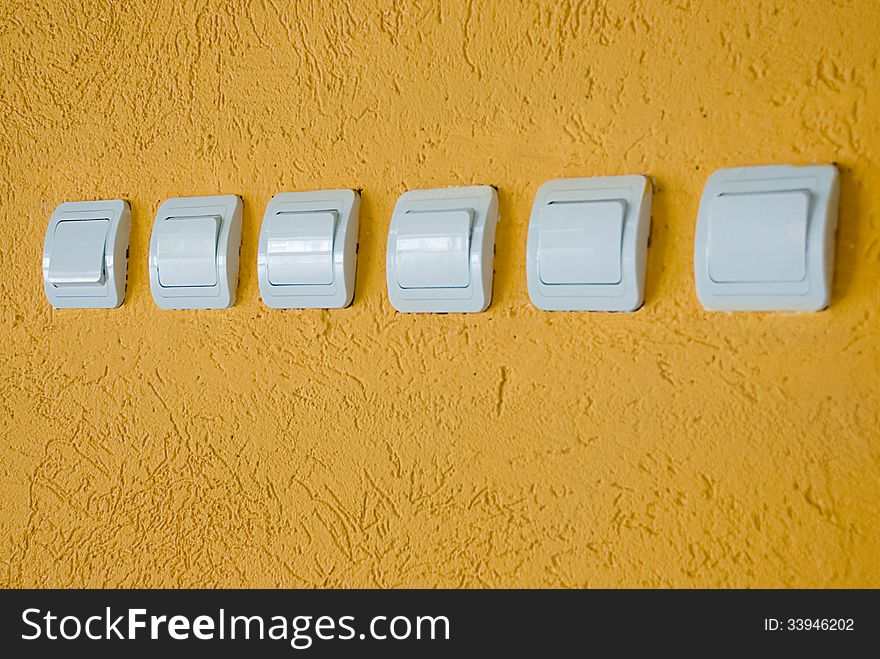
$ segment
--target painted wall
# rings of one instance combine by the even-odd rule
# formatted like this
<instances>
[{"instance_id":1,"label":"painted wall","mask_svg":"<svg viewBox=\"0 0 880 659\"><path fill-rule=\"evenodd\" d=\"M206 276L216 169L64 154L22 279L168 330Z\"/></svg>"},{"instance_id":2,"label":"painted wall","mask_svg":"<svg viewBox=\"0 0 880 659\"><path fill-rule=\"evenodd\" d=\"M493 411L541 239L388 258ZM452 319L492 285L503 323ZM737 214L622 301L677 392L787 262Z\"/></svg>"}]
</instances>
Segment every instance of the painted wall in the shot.
<instances>
[{"instance_id":1,"label":"painted wall","mask_svg":"<svg viewBox=\"0 0 880 659\"><path fill-rule=\"evenodd\" d=\"M129 3L6 0L0 8L0 305L0 585L30 586L880 586L880 298L880 4L871 0L481 2L280 2L145 0ZM707 175L720 166L817 161L840 163L842 192L834 293L830 310L810 315L706 314L694 296L692 249L698 201ZM526 232L533 193L549 177L649 173L656 184L645 306L635 314L550 314L529 305L525 273ZM393 312L385 291L384 254L391 209L407 188L492 183L501 190L494 301L481 315L407 316ZM339 311L269 311L260 301L256 277L257 235L264 208L274 192L356 186L364 189L356 293L353 307ZM239 304L227 311L161 312L149 293L147 258L152 219L160 202L171 196L238 192L245 201ZM54 311L43 298L40 267L44 232L53 207L65 200L121 197L131 201L133 216L128 300L118 311Z\"/></svg>"}]
</instances>

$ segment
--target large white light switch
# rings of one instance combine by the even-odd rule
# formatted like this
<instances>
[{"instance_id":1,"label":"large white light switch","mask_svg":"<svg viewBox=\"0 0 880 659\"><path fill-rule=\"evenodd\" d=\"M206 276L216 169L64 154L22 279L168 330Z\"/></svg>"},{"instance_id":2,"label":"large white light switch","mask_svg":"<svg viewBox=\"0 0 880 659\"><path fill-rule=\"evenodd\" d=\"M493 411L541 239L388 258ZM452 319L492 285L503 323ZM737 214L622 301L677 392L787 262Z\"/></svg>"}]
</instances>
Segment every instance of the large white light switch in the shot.
<instances>
[{"instance_id":1,"label":"large white light switch","mask_svg":"<svg viewBox=\"0 0 880 659\"><path fill-rule=\"evenodd\" d=\"M467 187L409 191L402 195L395 206L389 231L386 259L386 277L390 300L395 309L404 312L480 312L487 308L491 300L495 230L498 219L498 203L496 190L489 186L471 186Z\"/></svg>"},{"instance_id":2,"label":"large white light switch","mask_svg":"<svg viewBox=\"0 0 880 659\"><path fill-rule=\"evenodd\" d=\"M230 307L235 303L241 229L242 203L238 195L219 196L195 197L169 199L160 205L153 227L150 248L149 262L151 290L156 304L164 309L210 309Z\"/></svg>"},{"instance_id":3,"label":"large white light switch","mask_svg":"<svg viewBox=\"0 0 880 659\"><path fill-rule=\"evenodd\" d=\"M537 192L529 227L527 251L527 275L530 298L536 307L547 310L614 311L633 311L642 305L643 297L647 243L650 222L651 186L644 176L607 177L560 179L548 181Z\"/></svg>"},{"instance_id":4,"label":"large white light switch","mask_svg":"<svg viewBox=\"0 0 880 659\"><path fill-rule=\"evenodd\" d=\"M270 201L263 219L258 249L258 279L262 298L269 308L341 308L349 305L353 299L356 263L356 254L360 195L353 190L341 189L278 194Z\"/></svg>"},{"instance_id":5,"label":"large white light switch","mask_svg":"<svg viewBox=\"0 0 880 659\"><path fill-rule=\"evenodd\" d=\"M124 302L128 244L130 228L130 210L127 202L120 200L113 201L69 202L61 204L52 215L44 242L43 265L44 288L50 303L56 308L114 308Z\"/></svg>"},{"instance_id":6,"label":"large white light switch","mask_svg":"<svg viewBox=\"0 0 880 659\"><path fill-rule=\"evenodd\" d=\"M836 170L832 165L803 167L781 166L739 168L719 170L708 180L700 206L695 245L695 274L698 296L706 309L770 311L819 310L827 305L830 292L837 210L838 187Z\"/></svg>"}]
</instances>

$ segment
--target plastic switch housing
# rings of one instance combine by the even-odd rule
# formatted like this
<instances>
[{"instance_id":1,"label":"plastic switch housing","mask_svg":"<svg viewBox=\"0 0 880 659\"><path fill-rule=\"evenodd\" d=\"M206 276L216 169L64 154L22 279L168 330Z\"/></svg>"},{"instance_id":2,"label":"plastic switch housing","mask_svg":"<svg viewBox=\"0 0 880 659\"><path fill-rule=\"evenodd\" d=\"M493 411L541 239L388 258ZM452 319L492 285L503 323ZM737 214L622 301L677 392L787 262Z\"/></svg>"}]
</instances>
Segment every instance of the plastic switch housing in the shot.
<instances>
[{"instance_id":1,"label":"plastic switch housing","mask_svg":"<svg viewBox=\"0 0 880 659\"><path fill-rule=\"evenodd\" d=\"M273 197L266 209L260 233L258 249L258 281L263 302L271 308L341 308L350 305L353 298L355 282L360 195L351 189L282 193Z\"/></svg>"},{"instance_id":2,"label":"plastic switch housing","mask_svg":"<svg viewBox=\"0 0 880 659\"><path fill-rule=\"evenodd\" d=\"M643 300L652 193L650 181L643 175L559 179L548 181L539 189L532 210L527 241L527 277L530 300L539 309L554 311L634 311L642 305Z\"/></svg>"},{"instance_id":3,"label":"plastic switch housing","mask_svg":"<svg viewBox=\"0 0 880 659\"><path fill-rule=\"evenodd\" d=\"M800 167L786 165L724 169L715 172L707 182L700 205L697 223L694 258L697 295L707 310L735 311L817 311L827 306L830 297L839 189L837 169L832 165L804 166Z\"/></svg>"},{"instance_id":4,"label":"plastic switch housing","mask_svg":"<svg viewBox=\"0 0 880 659\"><path fill-rule=\"evenodd\" d=\"M130 207L123 199L85 202L64 202L53 211L45 237L43 256L43 277L46 296L52 306L58 308L116 308L124 302L126 285L127 257L130 229Z\"/></svg>"},{"instance_id":5,"label":"plastic switch housing","mask_svg":"<svg viewBox=\"0 0 880 659\"><path fill-rule=\"evenodd\" d=\"M151 291L156 304L162 309L214 309L231 307L235 302L237 285L242 214L242 200L236 195L171 198L160 205L152 230L149 259L149 268Z\"/></svg>"},{"instance_id":6,"label":"plastic switch housing","mask_svg":"<svg viewBox=\"0 0 880 659\"><path fill-rule=\"evenodd\" d=\"M386 276L390 302L400 312L481 312L490 305L492 292L495 233L498 217L497 191L489 186L469 186L441 189L408 191L399 198L392 215L386 255Z\"/></svg>"}]
</instances>

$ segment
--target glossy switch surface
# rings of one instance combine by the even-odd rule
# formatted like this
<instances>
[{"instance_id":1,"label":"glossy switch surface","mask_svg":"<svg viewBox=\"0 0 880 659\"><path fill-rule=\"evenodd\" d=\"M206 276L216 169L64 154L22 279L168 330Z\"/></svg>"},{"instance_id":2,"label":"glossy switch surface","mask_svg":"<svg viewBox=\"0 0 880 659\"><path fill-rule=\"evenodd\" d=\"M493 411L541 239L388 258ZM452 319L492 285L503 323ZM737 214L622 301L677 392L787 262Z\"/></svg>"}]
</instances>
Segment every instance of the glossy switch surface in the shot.
<instances>
[{"instance_id":1,"label":"glossy switch surface","mask_svg":"<svg viewBox=\"0 0 880 659\"><path fill-rule=\"evenodd\" d=\"M149 263L151 292L157 305L164 309L206 309L227 308L234 304L236 296L241 229L242 203L238 195L194 197L169 199L160 205L153 226L150 246Z\"/></svg>"},{"instance_id":2,"label":"glossy switch surface","mask_svg":"<svg viewBox=\"0 0 880 659\"><path fill-rule=\"evenodd\" d=\"M399 287L408 289L427 288L463 288L468 286L470 281L470 254L473 213L470 209L459 210L411 212L401 216L398 225L395 262Z\"/></svg>"},{"instance_id":3,"label":"glossy switch surface","mask_svg":"<svg viewBox=\"0 0 880 659\"><path fill-rule=\"evenodd\" d=\"M619 200L610 201L549 203L544 210L538 233L538 273L542 283L554 285L577 284L614 284L621 280L621 250L625 203Z\"/></svg>"},{"instance_id":4,"label":"glossy switch surface","mask_svg":"<svg viewBox=\"0 0 880 659\"><path fill-rule=\"evenodd\" d=\"M218 216L205 216L201 217L170 217L162 220L162 225L157 227L158 237L156 252L159 284L163 287L212 287L217 284L218 274L216 249L218 232L221 220Z\"/></svg>"},{"instance_id":5,"label":"glossy switch surface","mask_svg":"<svg viewBox=\"0 0 880 659\"><path fill-rule=\"evenodd\" d=\"M788 166L749 167L719 170L710 177L703 194L698 215L694 259L697 294L704 307L711 310L742 311L816 311L828 305L833 267L834 237L837 222L838 174L832 165L800 167Z\"/></svg>"},{"instance_id":6,"label":"glossy switch surface","mask_svg":"<svg viewBox=\"0 0 880 659\"><path fill-rule=\"evenodd\" d=\"M642 306L652 192L650 182L643 176L608 177L560 179L548 181L538 191L533 207L529 228L527 250L527 279L531 301L540 309L558 311L633 311Z\"/></svg>"},{"instance_id":7,"label":"glossy switch surface","mask_svg":"<svg viewBox=\"0 0 880 659\"><path fill-rule=\"evenodd\" d=\"M44 243L43 262L44 288L49 302L56 308L114 308L124 302L130 222L130 206L123 200L86 202L66 202L57 207L50 220Z\"/></svg>"},{"instance_id":8,"label":"glossy switch surface","mask_svg":"<svg viewBox=\"0 0 880 659\"><path fill-rule=\"evenodd\" d=\"M386 278L390 300L395 309L402 312L479 312L485 310L491 302L495 230L498 219L497 192L490 186L470 186L466 187L410 191L402 195L395 206L390 225L386 258Z\"/></svg>"},{"instance_id":9,"label":"glossy switch surface","mask_svg":"<svg viewBox=\"0 0 880 659\"><path fill-rule=\"evenodd\" d=\"M360 199L359 193L349 189L336 189L304 192L280 193L273 197L266 209L260 233L257 262L259 287L264 303L271 308L342 308L352 303L355 282Z\"/></svg>"}]
</instances>

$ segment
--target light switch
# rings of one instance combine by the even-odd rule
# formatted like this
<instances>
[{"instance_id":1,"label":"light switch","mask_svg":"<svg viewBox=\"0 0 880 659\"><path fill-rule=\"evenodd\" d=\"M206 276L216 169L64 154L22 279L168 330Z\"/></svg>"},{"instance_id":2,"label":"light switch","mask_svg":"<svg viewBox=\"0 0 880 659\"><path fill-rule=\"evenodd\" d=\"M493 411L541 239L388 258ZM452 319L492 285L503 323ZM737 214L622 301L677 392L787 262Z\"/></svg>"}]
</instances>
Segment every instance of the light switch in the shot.
<instances>
[{"instance_id":1,"label":"light switch","mask_svg":"<svg viewBox=\"0 0 880 659\"><path fill-rule=\"evenodd\" d=\"M474 214L468 209L431 212L409 212L402 215L398 225L396 263L398 284L403 288L460 288L468 286L470 279L469 265L471 228Z\"/></svg>"},{"instance_id":2,"label":"light switch","mask_svg":"<svg viewBox=\"0 0 880 659\"><path fill-rule=\"evenodd\" d=\"M164 309L204 309L225 308L234 305L237 286L242 207L241 199L234 195L168 199L160 205L153 225L149 259L151 292L157 305Z\"/></svg>"},{"instance_id":3,"label":"light switch","mask_svg":"<svg viewBox=\"0 0 880 659\"><path fill-rule=\"evenodd\" d=\"M489 186L469 186L465 187L408 191L399 198L392 215L386 254L386 277L390 300L395 309L404 312L480 312L487 308L491 300L495 230L498 219L498 203L496 190Z\"/></svg>"},{"instance_id":4,"label":"light switch","mask_svg":"<svg viewBox=\"0 0 880 659\"><path fill-rule=\"evenodd\" d=\"M837 170L831 165L801 167L787 166L748 167L719 170L710 177L703 194L698 217L695 245L695 276L698 296L704 307L711 310L796 311L818 310L827 306L830 291L838 197Z\"/></svg>"},{"instance_id":5,"label":"light switch","mask_svg":"<svg viewBox=\"0 0 880 659\"><path fill-rule=\"evenodd\" d=\"M716 282L794 282L802 280L806 274L806 233L810 194L805 191L791 191L754 194L722 194L715 198L711 207L708 249L710 278Z\"/></svg>"},{"instance_id":6,"label":"light switch","mask_svg":"<svg viewBox=\"0 0 880 659\"><path fill-rule=\"evenodd\" d=\"M158 276L160 284L164 287L208 287L217 285L217 262L216 253L217 237L220 221L218 216L167 218L155 229L159 232L157 247Z\"/></svg>"},{"instance_id":7,"label":"light switch","mask_svg":"<svg viewBox=\"0 0 880 659\"><path fill-rule=\"evenodd\" d=\"M54 243L56 247L50 263L48 278L51 284L99 284L104 276L104 259L106 239L110 226L110 221L105 219L93 220L68 220L57 223L54 235Z\"/></svg>"},{"instance_id":8,"label":"light switch","mask_svg":"<svg viewBox=\"0 0 880 659\"><path fill-rule=\"evenodd\" d=\"M540 309L562 311L634 311L642 305L652 192L650 182L643 175L606 177L559 179L548 181L539 189L533 207L529 228L527 251L527 277L531 301Z\"/></svg>"},{"instance_id":9,"label":"light switch","mask_svg":"<svg viewBox=\"0 0 880 659\"><path fill-rule=\"evenodd\" d=\"M621 280L621 246L625 203L619 200L588 202L563 202L551 203L543 208L541 225L538 232L538 270L541 281L546 284L614 284Z\"/></svg>"},{"instance_id":10,"label":"light switch","mask_svg":"<svg viewBox=\"0 0 880 659\"><path fill-rule=\"evenodd\" d=\"M267 250L267 262L269 282L274 285L330 285L333 280L333 247L336 211L317 211L298 213L278 213L269 218Z\"/></svg>"},{"instance_id":11,"label":"light switch","mask_svg":"<svg viewBox=\"0 0 880 659\"><path fill-rule=\"evenodd\" d=\"M43 262L44 287L50 303L56 308L114 308L124 302L128 244L130 225L130 211L127 202L121 200L87 202L68 202L60 205L54 212L49 224L44 245Z\"/></svg>"},{"instance_id":12,"label":"light switch","mask_svg":"<svg viewBox=\"0 0 880 659\"><path fill-rule=\"evenodd\" d=\"M258 278L262 299L270 308L339 308L348 306L353 299L355 275L360 196L357 192L348 189L279 193L270 201L264 216L258 247Z\"/></svg>"}]
</instances>

